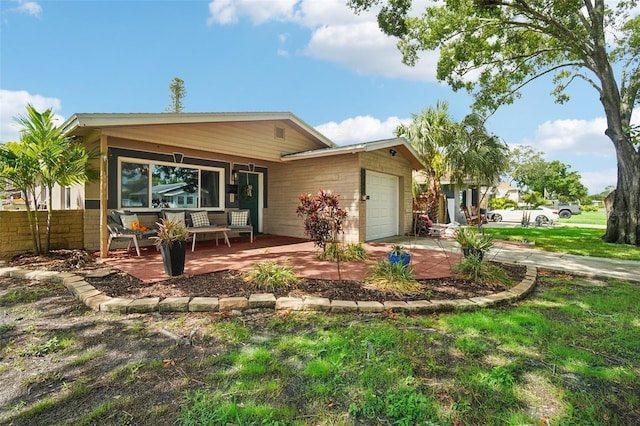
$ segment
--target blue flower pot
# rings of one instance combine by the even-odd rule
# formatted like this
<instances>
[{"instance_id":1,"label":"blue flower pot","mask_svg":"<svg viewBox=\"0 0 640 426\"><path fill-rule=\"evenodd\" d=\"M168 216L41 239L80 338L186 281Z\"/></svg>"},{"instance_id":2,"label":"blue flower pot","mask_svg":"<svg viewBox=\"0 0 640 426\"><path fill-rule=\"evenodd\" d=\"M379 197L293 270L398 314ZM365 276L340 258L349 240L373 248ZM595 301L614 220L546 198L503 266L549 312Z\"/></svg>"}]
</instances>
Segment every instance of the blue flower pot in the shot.
<instances>
[{"instance_id":1,"label":"blue flower pot","mask_svg":"<svg viewBox=\"0 0 640 426\"><path fill-rule=\"evenodd\" d=\"M389 262L393 264L395 263L399 263L403 265L403 266L407 266L410 262L411 260L411 256L410 254L402 255L395 255L390 253L387 255Z\"/></svg>"}]
</instances>

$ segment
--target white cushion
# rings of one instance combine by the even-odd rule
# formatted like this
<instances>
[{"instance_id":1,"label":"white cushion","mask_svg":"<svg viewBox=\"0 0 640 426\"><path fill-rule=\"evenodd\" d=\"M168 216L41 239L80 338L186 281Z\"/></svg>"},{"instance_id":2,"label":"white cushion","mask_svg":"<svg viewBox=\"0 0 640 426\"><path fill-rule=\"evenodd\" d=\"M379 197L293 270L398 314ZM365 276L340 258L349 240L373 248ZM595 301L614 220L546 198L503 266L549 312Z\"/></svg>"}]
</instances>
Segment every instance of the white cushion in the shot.
<instances>
[{"instance_id":1,"label":"white cushion","mask_svg":"<svg viewBox=\"0 0 640 426\"><path fill-rule=\"evenodd\" d=\"M246 226L247 224L248 216L248 212L246 211L232 211L231 214L230 226Z\"/></svg>"},{"instance_id":2,"label":"white cushion","mask_svg":"<svg viewBox=\"0 0 640 426\"><path fill-rule=\"evenodd\" d=\"M171 222L178 223L186 227L185 217L185 213L183 212L164 212L165 218L166 221Z\"/></svg>"},{"instance_id":3,"label":"white cushion","mask_svg":"<svg viewBox=\"0 0 640 426\"><path fill-rule=\"evenodd\" d=\"M195 213L191 213L191 219L193 227L201 227L210 226L210 223L209 218L207 212L193 212Z\"/></svg>"},{"instance_id":4,"label":"white cushion","mask_svg":"<svg viewBox=\"0 0 640 426\"><path fill-rule=\"evenodd\" d=\"M124 228L131 229L134 223L139 221L137 214L133 214L129 215L120 215L120 219Z\"/></svg>"}]
</instances>

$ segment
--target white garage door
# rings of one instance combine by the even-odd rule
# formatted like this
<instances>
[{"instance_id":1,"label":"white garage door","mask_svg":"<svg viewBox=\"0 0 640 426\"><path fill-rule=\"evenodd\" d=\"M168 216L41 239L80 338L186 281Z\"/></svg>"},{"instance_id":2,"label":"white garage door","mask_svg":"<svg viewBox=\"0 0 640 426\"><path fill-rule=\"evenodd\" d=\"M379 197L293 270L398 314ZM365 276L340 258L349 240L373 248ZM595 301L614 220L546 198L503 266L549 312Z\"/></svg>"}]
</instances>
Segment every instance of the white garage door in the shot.
<instances>
[{"instance_id":1,"label":"white garage door","mask_svg":"<svg viewBox=\"0 0 640 426\"><path fill-rule=\"evenodd\" d=\"M369 198L366 202L366 240L372 240L397 235L399 226L398 221L398 177L369 171L366 171L366 192Z\"/></svg>"}]
</instances>

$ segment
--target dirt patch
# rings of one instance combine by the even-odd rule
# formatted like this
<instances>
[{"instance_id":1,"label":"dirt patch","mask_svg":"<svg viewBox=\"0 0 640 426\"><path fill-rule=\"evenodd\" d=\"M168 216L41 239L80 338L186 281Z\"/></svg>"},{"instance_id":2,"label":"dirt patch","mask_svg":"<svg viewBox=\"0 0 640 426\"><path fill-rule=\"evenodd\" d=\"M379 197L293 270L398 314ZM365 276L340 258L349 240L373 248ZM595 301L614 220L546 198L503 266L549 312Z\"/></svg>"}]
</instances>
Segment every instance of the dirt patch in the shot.
<instances>
[{"instance_id":1,"label":"dirt patch","mask_svg":"<svg viewBox=\"0 0 640 426\"><path fill-rule=\"evenodd\" d=\"M420 280L421 290L413 294L397 294L378 291L359 281L342 281L311 279L302 279L295 289L287 290L266 291L249 282L245 282L241 273L230 271L217 272L199 275L185 275L157 283L147 284L125 273L117 271L104 277L87 277L86 280L108 296L129 298L158 297L162 299L169 297L247 297L251 294L269 292L278 297L303 297L307 296L328 298L332 300L365 300L382 302L392 300L456 299L482 296L506 290L503 286L489 285L474 281L451 278ZM84 273L100 267L92 256L84 252L76 250L52 251L48 256L21 255L12 261L13 266ZM526 272L526 267L517 265L501 264L515 284L522 280Z\"/></svg>"}]
</instances>

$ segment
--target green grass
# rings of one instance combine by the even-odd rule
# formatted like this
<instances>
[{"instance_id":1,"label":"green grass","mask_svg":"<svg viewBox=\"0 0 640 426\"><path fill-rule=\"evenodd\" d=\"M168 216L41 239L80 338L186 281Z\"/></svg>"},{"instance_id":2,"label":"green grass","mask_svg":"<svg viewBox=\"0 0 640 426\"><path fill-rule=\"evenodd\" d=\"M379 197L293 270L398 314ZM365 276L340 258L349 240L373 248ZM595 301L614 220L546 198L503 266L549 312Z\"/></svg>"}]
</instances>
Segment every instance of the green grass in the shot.
<instances>
[{"instance_id":1,"label":"green grass","mask_svg":"<svg viewBox=\"0 0 640 426\"><path fill-rule=\"evenodd\" d=\"M536 228L529 228L515 227L513 228L484 228L485 232L497 239L513 241L521 241L525 239L530 242L534 242L537 249L553 252L559 252L577 255L622 259L627 260L640 260L640 247L630 245L605 243L602 239L605 231L601 229L570 227Z\"/></svg>"},{"instance_id":2,"label":"green grass","mask_svg":"<svg viewBox=\"0 0 640 426\"><path fill-rule=\"evenodd\" d=\"M511 307L441 315L437 318L315 316L299 312L264 325L259 330L272 338L247 344L222 356L208 366L211 370L204 389L186 393L187 401L180 415L180 424L346 424L484 424L488 425L511 424L621 425L640 418L635 408L640 401L640 332L640 293L635 285L613 282L604 287L582 287L578 278L549 276L540 278L546 288L538 296ZM285 332L280 322L294 322L298 332ZM306 326L302 332L300 318Z\"/></svg>"},{"instance_id":3,"label":"green grass","mask_svg":"<svg viewBox=\"0 0 640 426\"><path fill-rule=\"evenodd\" d=\"M543 272L535 293L516 304L495 308L428 315L376 314L341 315L316 312L260 312L236 317L220 313L189 317L183 325L183 332L198 327L190 347L154 340L155 331L174 325L178 316L111 319L117 341L117 345L94 346L93 329L89 329L89 342L81 330L47 331L19 325L10 333L23 335L30 342L51 342L38 350L45 353L67 335L72 346L47 357L12 355L22 365L52 359L51 368L13 382L21 390L0 411L0 423L14 424L265 425L508 425L538 424L567 425L617 425L640 424L640 296L639 285L615 281L594 282L587 279ZM89 324L106 315L87 312L69 319L72 324L89 315ZM85 343L87 356L79 356Z\"/></svg>"},{"instance_id":4,"label":"green grass","mask_svg":"<svg viewBox=\"0 0 640 426\"><path fill-rule=\"evenodd\" d=\"M606 213L602 211L588 212L584 211L579 215L572 215L572 217L568 219L559 219L558 222L565 224L587 224L602 225L606 225Z\"/></svg>"}]
</instances>

